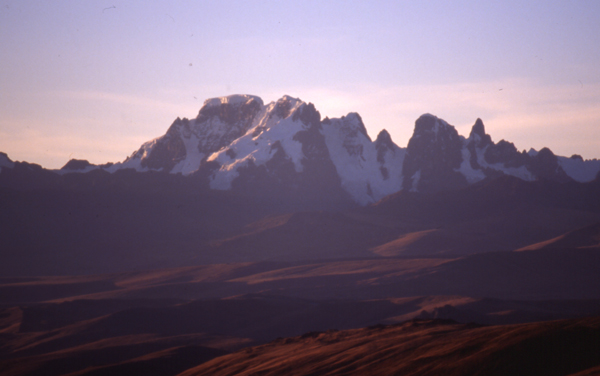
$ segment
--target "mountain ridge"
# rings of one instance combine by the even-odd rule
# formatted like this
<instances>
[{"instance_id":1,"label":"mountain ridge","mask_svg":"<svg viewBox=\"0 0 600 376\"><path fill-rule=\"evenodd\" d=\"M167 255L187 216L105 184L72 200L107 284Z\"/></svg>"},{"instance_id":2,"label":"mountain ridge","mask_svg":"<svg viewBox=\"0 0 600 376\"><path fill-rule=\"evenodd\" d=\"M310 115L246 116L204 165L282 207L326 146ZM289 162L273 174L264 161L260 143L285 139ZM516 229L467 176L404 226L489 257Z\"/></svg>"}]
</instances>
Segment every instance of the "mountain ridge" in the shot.
<instances>
[{"instance_id":1,"label":"mountain ridge","mask_svg":"<svg viewBox=\"0 0 600 376\"><path fill-rule=\"evenodd\" d=\"M476 120L468 137L460 136L453 125L431 114L424 114L416 120L413 134L405 148L396 145L386 130L382 130L373 142L359 114L352 112L340 118L322 118L315 105L287 95L266 105L260 97L249 95L231 95L206 100L195 119L176 118L164 135L145 143L122 162L94 165L84 160L70 160L57 174L86 173L98 169L113 173L120 170L131 169L140 172L156 171L176 174L199 176L210 189L243 191L269 195L283 191L312 196L329 193L331 197L346 197L361 205L370 204L401 190L425 192L432 192L465 187L486 179L509 175L528 181L543 179L564 182L570 181L587 182L594 180L600 172L600 160L585 160L577 155L568 157L557 156L548 148L519 152L512 143L504 140L494 143L480 118ZM0 158L0 169L13 168L15 163L5 153Z\"/></svg>"}]
</instances>

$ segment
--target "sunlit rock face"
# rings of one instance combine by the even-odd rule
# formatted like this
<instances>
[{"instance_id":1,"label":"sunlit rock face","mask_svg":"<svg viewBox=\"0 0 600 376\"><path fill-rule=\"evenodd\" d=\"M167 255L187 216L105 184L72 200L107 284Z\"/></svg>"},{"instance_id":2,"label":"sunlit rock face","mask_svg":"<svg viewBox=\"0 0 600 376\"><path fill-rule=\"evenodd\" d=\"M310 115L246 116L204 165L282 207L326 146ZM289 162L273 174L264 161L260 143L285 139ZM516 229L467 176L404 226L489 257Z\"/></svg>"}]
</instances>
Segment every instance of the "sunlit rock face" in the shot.
<instances>
[{"instance_id":1,"label":"sunlit rock face","mask_svg":"<svg viewBox=\"0 0 600 376\"><path fill-rule=\"evenodd\" d=\"M251 127L245 134L217 152L209 156L207 161L216 163L218 167L210 178L211 188L224 190L231 189L246 193L261 194L273 194L278 191L285 190L301 195L334 195L343 196L347 194L341 189L340 180L330 156L322 131L320 114L313 105L288 96L284 97L263 107L256 117Z\"/></svg>"}]
</instances>

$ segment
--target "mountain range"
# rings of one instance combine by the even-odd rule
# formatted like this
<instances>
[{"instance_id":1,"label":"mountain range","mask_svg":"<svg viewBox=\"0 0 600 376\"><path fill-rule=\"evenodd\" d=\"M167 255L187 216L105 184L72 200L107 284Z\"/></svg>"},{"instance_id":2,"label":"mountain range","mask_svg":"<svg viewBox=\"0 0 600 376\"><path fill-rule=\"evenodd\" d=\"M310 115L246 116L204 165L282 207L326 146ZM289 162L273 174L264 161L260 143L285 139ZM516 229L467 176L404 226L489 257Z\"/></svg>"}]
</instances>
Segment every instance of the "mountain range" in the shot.
<instances>
[{"instance_id":1,"label":"mountain range","mask_svg":"<svg viewBox=\"0 0 600 376\"><path fill-rule=\"evenodd\" d=\"M477 118L468 137L460 136L454 127L436 116L425 114L416 120L413 134L405 148L397 146L385 129L372 141L359 114L351 113L340 118L322 118L314 105L288 96L265 105L259 97L248 95L233 95L206 100L195 119L177 118L164 135L145 143L123 162L96 166L82 160L70 160L58 173L87 172L98 169L114 172L122 169L151 170L188 175L201 175L212 189L264 192L281 189L302 192L328 192L347 196L361 205L372 203L401 190L428 192L459 188L490 178L508 174L527 181L544 180L588 182L595 179L600 171L600 160L583 160L578 154L570 157L557 156L548 148L519 152L512 143L502 140L496 143L486 134L483 122ZM10 162L5 156L1 166L10 167Z\"/></svg>"}]
</instances>

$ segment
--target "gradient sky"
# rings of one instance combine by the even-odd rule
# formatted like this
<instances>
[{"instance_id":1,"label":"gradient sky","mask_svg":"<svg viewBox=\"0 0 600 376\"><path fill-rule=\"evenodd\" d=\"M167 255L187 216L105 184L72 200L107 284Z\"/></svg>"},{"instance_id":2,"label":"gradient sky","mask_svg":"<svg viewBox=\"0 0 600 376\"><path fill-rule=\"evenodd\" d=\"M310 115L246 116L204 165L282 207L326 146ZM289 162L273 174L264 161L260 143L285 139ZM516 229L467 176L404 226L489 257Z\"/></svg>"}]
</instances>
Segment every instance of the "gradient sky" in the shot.
<instances>
[{"instance_id":1,"label":"gradient sky","mask_svg":"<svg viewBox=\"0 0 600 376\"><path fill-rule=\"evenodd\" d=\"M479 116L493 140L508 139L520 149L550 147L556 154L569 156L576 152L587 159L600 157L600 1L222 1L66 1L0 0L0 147L11 159L37 163L48 168L59 168L71 158L86 159L94 163L122 161L144 142L164 134L176 116L194 118L206 98L242 93L258 95L267 103L287 94L315 104L322 116L336 117L358 111L373 139L381 129L387 129L398 146L406 147L414 128L414 122L422 113L431 113L448 121L465 137Z\"/></svg>"}]
</instances>

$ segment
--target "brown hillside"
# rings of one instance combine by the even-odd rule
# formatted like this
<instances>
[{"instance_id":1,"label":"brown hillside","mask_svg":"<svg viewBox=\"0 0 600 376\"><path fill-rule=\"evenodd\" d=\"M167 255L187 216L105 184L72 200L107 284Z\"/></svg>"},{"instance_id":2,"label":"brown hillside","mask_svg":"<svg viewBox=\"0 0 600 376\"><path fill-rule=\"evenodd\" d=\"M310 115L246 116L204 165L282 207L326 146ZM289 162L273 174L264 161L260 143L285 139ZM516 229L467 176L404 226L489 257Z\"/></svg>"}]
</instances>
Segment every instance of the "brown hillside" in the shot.
<instances>
[{"instance_id":1,"label":"brown hillside","mask_svg":"<svg viewBox=\"0 0 600 376\"><path fill-rule=\"evenodd\" d=\"M521 248L517 251L524 251L545 249L564 248L600 248L600 222L592 225L571 231L557 237Z\"/></svg>"},{"instance_id":2,"label":"brown hillside","mask_svg":"<svg viewBox=\"0 0 600 376\"><path fill-rule=\"evenodd\" d=\"M298 337L278 340L266 345L241 350L235 353L216 358L181 374L181 376L214 375L360 375L372 374L383 375L446 375L451 376L474 375L567 375L592 369L600 364L600 318L505 326L479 327L440 321L413 321L398 325L385 327L380 326L354 330L311 333Z\"/></svg>"}]
</instances>

